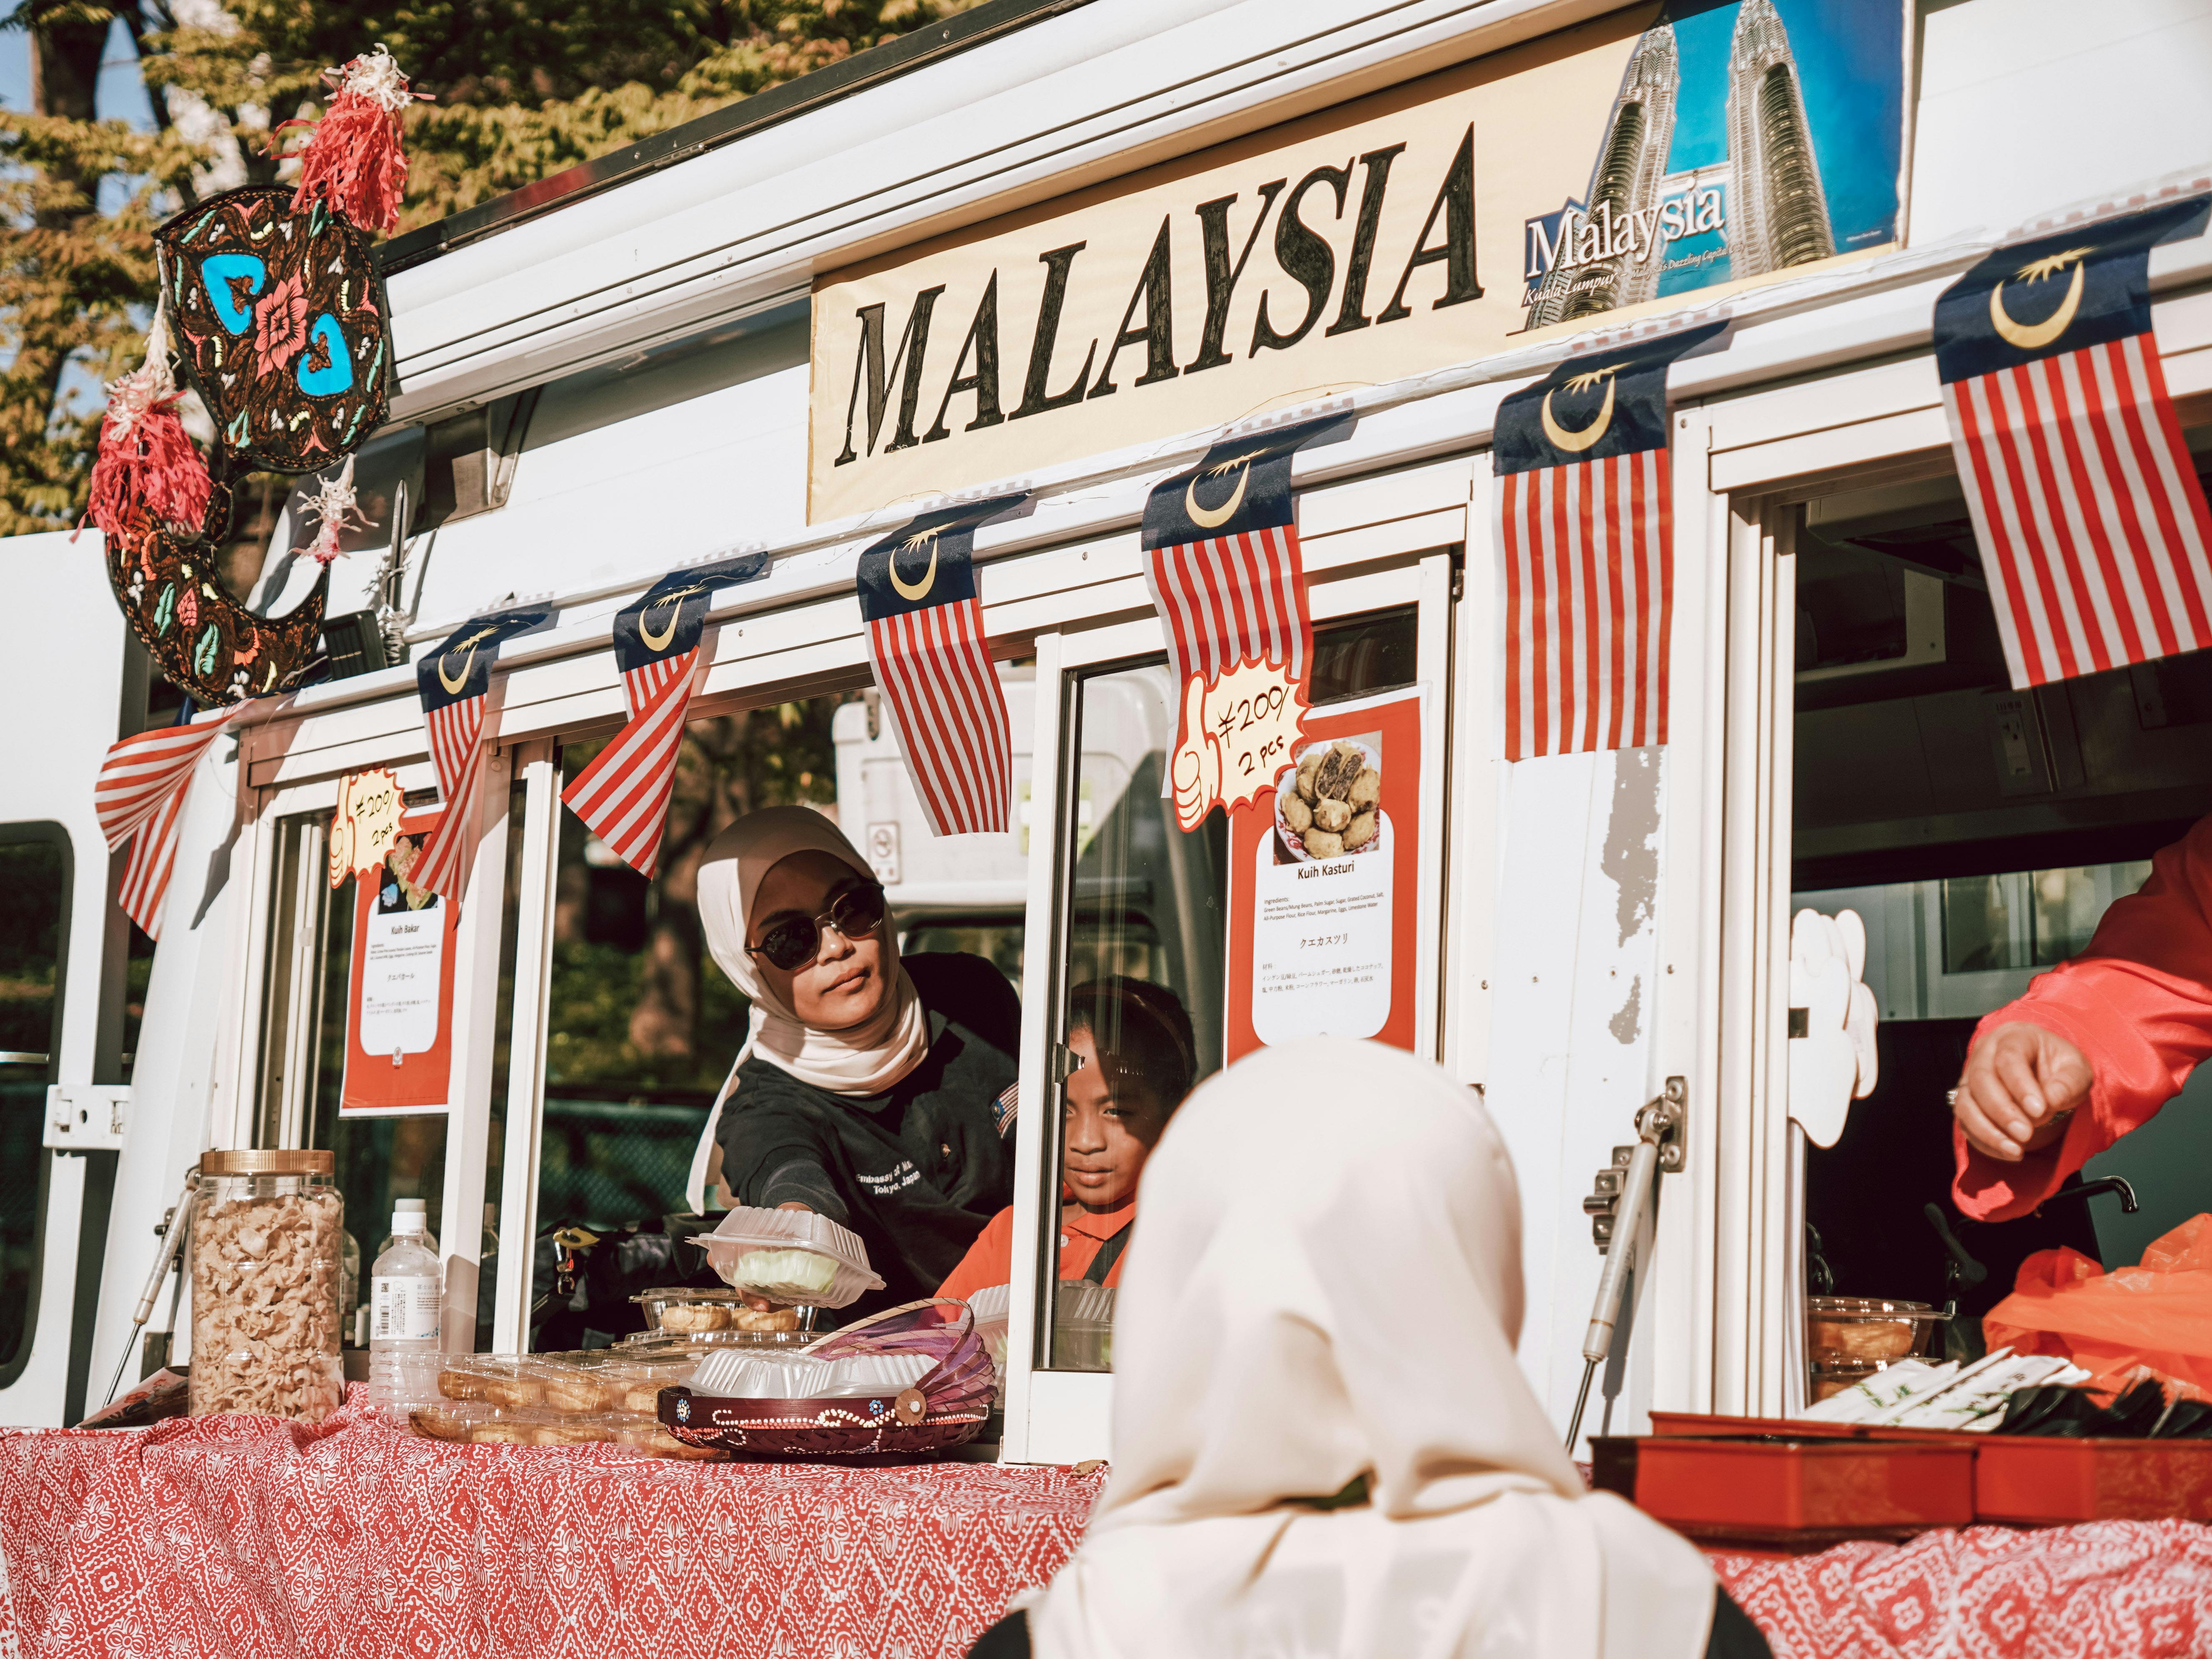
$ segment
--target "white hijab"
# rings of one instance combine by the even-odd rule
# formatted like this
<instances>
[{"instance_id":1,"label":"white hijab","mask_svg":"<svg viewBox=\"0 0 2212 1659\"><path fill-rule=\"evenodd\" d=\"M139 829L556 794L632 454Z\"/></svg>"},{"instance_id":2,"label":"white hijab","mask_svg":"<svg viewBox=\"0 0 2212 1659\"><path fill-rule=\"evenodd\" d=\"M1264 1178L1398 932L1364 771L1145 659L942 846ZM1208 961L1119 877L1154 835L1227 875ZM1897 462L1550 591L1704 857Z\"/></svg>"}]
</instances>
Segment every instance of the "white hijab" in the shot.
<instances>
[{"instance_id":1,"label":"white hijab","mask_svg":"<svg viewBox=\"0 0 2212 1659\"><path fill-rule=\"evenodd\" d=\"M1112 1477L1079 1549L1030 1609L1039 1659L1218 1659L1278 1655L1324 1659L1694 1659L1704 1651L1714 1604L1714 1577L1694 1547L1613 1496L1587 1492L1514 1358L1522 1307L1517 1193L1508 1155L1478 1097L1425 1062L1368 1042L1321 1038L1260 1052L1206 1083L1181 1109L1143 1174L1138 1220L1117 1304ZM1291 1500L1328 1498L1364 1474L1370 1502L1325 1512Z\"/></svg>"},{"instance_id":2,"label":"white hijab","mask_svg":"<svg viewBox=\"0 0 2212 1659\"><path fill-rule=\"evenodd\" d=\"M738 1066L755 1054L805 1081L837 1094L869 1095L889 1089L924 1059L931 1042L927 1013L902 964L896 966L890 995L875 1017L860 1026L829 1031L804 1024L758 971L746 947L748 912L763 878L781 860L806 850L827 853L872 880L874 872L826 817L809 807L789 806L758 810L736 821L710 842L697 874L697 906L707 943L718 966L750 1001L749 1032L715 1102L693 1160L687 1196L694 1212L704 1212L706 1187L721 1109L735 1086ZM896 963L895 944L886 931L884 944Z\"/></svg>"}]
</instances>

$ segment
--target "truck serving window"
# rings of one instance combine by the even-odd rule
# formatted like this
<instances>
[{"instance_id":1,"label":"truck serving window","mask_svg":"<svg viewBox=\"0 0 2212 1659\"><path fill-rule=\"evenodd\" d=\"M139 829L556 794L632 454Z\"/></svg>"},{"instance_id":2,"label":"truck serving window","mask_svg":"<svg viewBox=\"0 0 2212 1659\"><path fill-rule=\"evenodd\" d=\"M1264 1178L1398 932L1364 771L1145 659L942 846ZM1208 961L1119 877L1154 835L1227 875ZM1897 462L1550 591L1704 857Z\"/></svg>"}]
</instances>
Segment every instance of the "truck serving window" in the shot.
<instances>
[{"instance_id":1,"label":"truck serving window","mask_svg":"<svg viewBox=\"0 0 2212 1659\"><path fill-rule=\"evenodd\" d=\"M0 1376L15 1369L32 1320L32 1290L37 1276L40 1199L46 1159L40 1151L45 1097L58 1044L72 859L67 832L56 823L0 824Z\"/></svg>"}]
</instances>

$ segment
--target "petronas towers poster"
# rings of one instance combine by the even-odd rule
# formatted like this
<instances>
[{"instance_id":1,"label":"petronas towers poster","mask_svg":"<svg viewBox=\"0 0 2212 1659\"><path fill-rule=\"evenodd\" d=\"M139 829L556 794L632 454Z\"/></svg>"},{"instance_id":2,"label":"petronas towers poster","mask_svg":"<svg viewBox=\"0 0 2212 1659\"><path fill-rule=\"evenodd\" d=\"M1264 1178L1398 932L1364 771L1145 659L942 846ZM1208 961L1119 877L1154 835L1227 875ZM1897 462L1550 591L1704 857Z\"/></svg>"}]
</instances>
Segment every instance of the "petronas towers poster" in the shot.
<instances>
[{"instance_id":1,"label":"petronas towers poster","mask_svg":"<svg viewBox=\"0 0 2212 1659\"><path fill-rule=\"evenodd\" d=\"M1618 93L1598 132L1586 191L1525 224L1524 328L1542 327L1885 246L1900 236L1906 7L1888 0L1673 0L1634 43Z\"/></svg>"}]
</instances>

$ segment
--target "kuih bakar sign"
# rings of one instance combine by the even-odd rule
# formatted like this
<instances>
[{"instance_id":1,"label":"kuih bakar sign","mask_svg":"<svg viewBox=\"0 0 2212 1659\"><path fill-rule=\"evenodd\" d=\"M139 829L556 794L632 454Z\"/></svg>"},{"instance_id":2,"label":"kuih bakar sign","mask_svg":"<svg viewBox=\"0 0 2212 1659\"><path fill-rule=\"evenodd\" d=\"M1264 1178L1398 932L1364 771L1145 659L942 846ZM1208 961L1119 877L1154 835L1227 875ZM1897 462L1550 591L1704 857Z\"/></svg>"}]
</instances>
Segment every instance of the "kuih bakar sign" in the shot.
<instances>
[{"instance_id":1,"label":"kuih bakar sign","mask_svg":"<svg viewBox=\"0 0 2212 1659\"><path fill-rule=\"evenodd\" d=\"M1523 343L1531 329L1587 329L1592 313L1695 303L1777 270L1888 243L1894 223L1894 193L1855 217L1813 191L1817 221L1784 239L1731 213L1808 194L1768 177L1785 162L1754 157L1761 187L1740 185L1714 144L1751 152L1767 134L1735 121L1736 105L1759 94L1770 112L1801 73L1770 0L1737 0L1698 26L1730 54L1723 76L1709 51L1685 66L1682 24L1642 5L819 279L812 308L810 518L817 522L1011 478L1072 457L1114 450L1471 360ZM1846 148L1895 141L1896 88L1869 86L1856 131L1803 115L1790 155L1826 146L1828 172L1880 162ZM1692 95L1728 118L1674 126Z\"/></svg>"}]
</instances>

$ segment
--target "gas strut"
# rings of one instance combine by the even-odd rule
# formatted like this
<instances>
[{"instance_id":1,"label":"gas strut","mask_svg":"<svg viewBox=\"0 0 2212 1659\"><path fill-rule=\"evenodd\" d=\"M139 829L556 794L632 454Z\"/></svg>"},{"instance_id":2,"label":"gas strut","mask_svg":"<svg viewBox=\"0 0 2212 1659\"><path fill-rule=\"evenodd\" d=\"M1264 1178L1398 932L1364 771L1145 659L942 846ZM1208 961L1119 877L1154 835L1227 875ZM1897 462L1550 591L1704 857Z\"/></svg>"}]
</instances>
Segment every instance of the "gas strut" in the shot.
<instances>
[{"instance_id":1,"label":"gas strut","mask_svg":"<svg viewBox=\"0 0 2212 1659\"><path fill-rule=\"evenodd\" d=\"M161 1290L176 1261L189 1227L189 1206L200 1175L197 1164L186 1175L185 1187L176 1204L169 1208L155 1231L165 1241L134 1312L131 1332L127 1337L103 1406L112 1404L140 1334L151 1316Z\"/></svg>"},{"instance_id":2,"label":"gas strut","mask_svg":"<svg viewBox=\"0 0 2212 1659\"><path fill-rule=\"evenodd\" d=\"M1683 1077L1669 1077L1662 1093L1640 1108L1634 1121L1638 1139L1632 1147L1615 1148L1613 1167L1599 1173L1596 1192L1584 1200L1584 1209L1594 1216L1593 1233L1606 1260L1582 1352L1585 1364L1565 1444L1571 1455L1577 1441L1592 1381L1609 1354L1629 1271L1648 1271L1648 1264L1635 1261L1635 1246L1647 1209L1656 1204L1656 1180L1660 1171L1678 1172L1685 1166L1683 1132L1686 1121L1686 1085Z\"/></svg>"}]
</instances>

